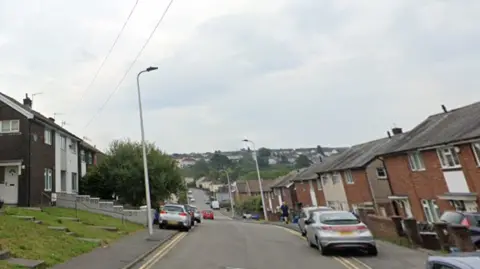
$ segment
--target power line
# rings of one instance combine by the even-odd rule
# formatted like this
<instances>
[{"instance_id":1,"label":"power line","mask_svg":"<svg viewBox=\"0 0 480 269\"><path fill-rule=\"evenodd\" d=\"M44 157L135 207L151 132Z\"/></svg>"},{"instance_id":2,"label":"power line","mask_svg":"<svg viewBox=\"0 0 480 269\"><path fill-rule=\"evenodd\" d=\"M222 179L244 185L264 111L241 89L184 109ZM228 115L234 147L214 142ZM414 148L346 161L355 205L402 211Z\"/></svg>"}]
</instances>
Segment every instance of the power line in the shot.
<instances>
[{"instance_id":1,"label":"power line","mask_svg":"<svg viewBox=\"0 0 480 269\"><path fill-rule=\"evenodd\" d=\"M82 93L82 94L78 102L79 104L84 98L86 93L88 92L95 82L99 74L103 68L106 62L110 56L120 38L124 31L127 25L137 6L140 0L136 0L136 1L130 12L118 34L115 39L112 45L108 51L101 64L95 73L93 78L91 81Z\"/></svg>"},{"instance_id":2,"label":"power line","mask_svg":"<svg viewBox=\"0 0 480 269\"><path fill-rule=\"evenodd\" d=\"M162 22L169 10L174 1L175 0L170 0L162 15L157 22L157 23L139 52L138 53L117 85L107 98L106 100L99 109L87 123L84 128L87 128L100 113L101 113L113 96L118 90L130 71L133 67L154 35L157 29Z\"/></svg>"}]
</instances>

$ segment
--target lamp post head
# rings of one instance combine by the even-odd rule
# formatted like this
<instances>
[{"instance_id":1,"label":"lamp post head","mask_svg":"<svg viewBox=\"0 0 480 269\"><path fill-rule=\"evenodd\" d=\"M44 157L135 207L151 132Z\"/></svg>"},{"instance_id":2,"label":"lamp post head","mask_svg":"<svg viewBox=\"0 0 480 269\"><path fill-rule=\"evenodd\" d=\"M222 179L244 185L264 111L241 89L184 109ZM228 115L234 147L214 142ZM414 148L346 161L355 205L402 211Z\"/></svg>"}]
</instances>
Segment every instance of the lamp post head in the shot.
<instances>
[{"instance_id":1,"label":"lamp post head","mask_svg":"<svg viewBox=\"0 0 480 269\"><path fill-rule=\"evenodd\" d=\"M245 138L246 139L241 140L244 142L250 142L250 140L249 140Z\"/></svg>"},{"instance_id":2,"label":"lamp post head","mask_svg":"<svg viewBox=\"0 0 480 269\"><path fill-rule=\"evenodd\" d=\"M148 67L145 71L149 72L154 71L158 69L158 67L154 67L150 66L151 67Z\"/></svg>"}]
</instances>

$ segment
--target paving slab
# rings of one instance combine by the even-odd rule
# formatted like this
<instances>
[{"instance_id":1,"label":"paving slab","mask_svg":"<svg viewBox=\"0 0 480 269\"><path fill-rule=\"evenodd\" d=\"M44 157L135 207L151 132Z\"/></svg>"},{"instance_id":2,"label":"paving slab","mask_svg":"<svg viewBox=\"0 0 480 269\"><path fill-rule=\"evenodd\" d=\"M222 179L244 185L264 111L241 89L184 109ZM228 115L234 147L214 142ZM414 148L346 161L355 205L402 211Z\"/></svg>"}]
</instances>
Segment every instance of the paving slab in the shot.
<instances>
[{"instance_id":1,"label":"paving slab","mask_svg":"<svg viewBox=\"0 0 480 269\"><path fill-rule=\"evenodd\" d=\"M153 238L158 239L159 240L148 240L150 237L147 230L143 230L122 238L116 241L110 245L104 248L95 248L92 252L84 254L74 258L66 263L54 266L53 269L107 269L122 269L136 260L143 257L158 247L177 233L177 231L169 230L155 230Z\"/></svg>"},{"instance_id":2,"label":"paving slab","mask_svg":"<svg viewBox=\"0 0 480 269\"><path fill-rule=\"evenodd\" d=\"M95 228L104 230L109 231L115 232L119 230L117 227L111 226L92 226Z\"/></svg>"},{"instance_id":3,"label":"paving slab","mask_svg":"<svg viewBox=\"0 0 480 269\"><path fill-rule=\"evenodd\" d=\"M44 265L44 261L40 260L31 260L19 258L9 258L7 261L7 263L18 266L20 266L23 268L40 268Z\"/></svg>"},{"instance_id":4,"label":"paving slab","mask_svg":"<svg viewBox=\"0 0 480 269\"><path fill-rule=\"evenodd\" d=\"M59 226L48 226L48 229L53 230L68 232L68 228L67 227Z\"/></svg>"},{"instance_id":5,"label":"paving slab","mask_svg":"<svg viewBox=\"0 0 480 269\"><path fill-rule=\"evenodd\" d=\"M69 217L59 217L56 219L61 220L70 221L74 222L78 222L80 221L79 218Z\"/></svg>"},{"instance_id":6,"label":"paving slab","mask_svg":"<svg viewBox=\"0 0 480 269\"><path fill-rule=\"evenodd\" d=\"M35 220L35 217L31 216L24 216L18 215L14 215L13 217L24 220L33 221Z\"/></svg>"}]
</instances>

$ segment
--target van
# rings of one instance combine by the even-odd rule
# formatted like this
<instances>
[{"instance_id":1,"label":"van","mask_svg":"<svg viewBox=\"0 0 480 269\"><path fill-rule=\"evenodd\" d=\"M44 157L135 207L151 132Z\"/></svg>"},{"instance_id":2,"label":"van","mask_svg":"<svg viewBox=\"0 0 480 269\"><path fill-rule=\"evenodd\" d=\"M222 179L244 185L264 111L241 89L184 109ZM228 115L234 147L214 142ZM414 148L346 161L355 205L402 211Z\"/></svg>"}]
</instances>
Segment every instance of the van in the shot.
<instances>
[{"instance_id":1,"label":"van","mask_svg":"<svg viewBox=\"0 0 480 269\"><path fill-rule=\"evenodd\" d=\"M215 210L221 209L220 208L220 206L219 201L215 200L216 201L212 201L211 204L211 208Z\"/></svg>"}]
</instances>

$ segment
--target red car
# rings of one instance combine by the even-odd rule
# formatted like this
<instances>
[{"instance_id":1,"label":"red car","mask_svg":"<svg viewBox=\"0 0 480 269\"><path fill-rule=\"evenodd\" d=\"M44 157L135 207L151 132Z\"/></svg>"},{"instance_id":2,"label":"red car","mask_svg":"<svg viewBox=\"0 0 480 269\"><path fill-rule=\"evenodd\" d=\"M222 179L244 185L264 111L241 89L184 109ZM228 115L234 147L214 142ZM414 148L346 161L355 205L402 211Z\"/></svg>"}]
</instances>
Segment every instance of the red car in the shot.
<instances>
[{"instance_id":1,"label":"red car","mask_svg":"<svg viewBox=\"0 0 480 269\"><path fill-rule=\"evenodd\" d=\"M214 219L214 215L213 211L209 210L204 210L203 212L202 210L202 215L203 219L209 219L213 220Z\"/></svg>"}]
</instances>

